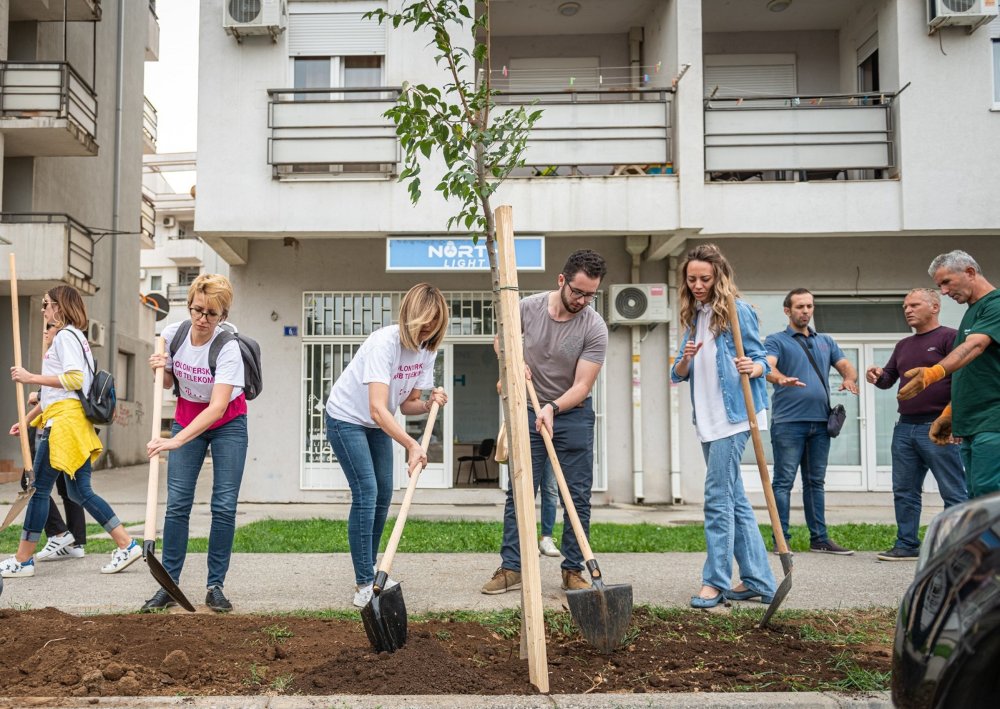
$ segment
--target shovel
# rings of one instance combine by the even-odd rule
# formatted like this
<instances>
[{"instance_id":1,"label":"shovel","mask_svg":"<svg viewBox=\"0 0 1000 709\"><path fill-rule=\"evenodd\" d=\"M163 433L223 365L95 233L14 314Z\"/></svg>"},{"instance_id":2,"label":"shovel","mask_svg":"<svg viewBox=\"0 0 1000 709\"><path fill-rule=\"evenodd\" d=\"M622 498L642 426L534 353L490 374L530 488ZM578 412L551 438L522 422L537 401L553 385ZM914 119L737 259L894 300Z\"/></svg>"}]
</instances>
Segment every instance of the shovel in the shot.
<instances>
[{"instance_id":1,"label":"shovel","mask_svg":"<svg viewBox=\"0 0 1000 709\"><path fill-rule=\"evenodd\" d=\"M407 618L401 585L385 588L394 558L403 530L416 485L422 469L416 469L411 476L392 533L373 582L373 595L361 612L364 628L374 651L392 653L404 646L407 639ZM431 406L421 443L422 449L427 450L439 407L435 401Z\"/></svg>"},{"instance_id":2,"label":"shovel","mask_svg":"<svg viewBox=\"0 0 1000 709\"><path fill-rule=\"evenodd\" d=\"M563 502L592 581L592 588L565 591L571 614L587 640L603 654L609 654L621 645L631 619L633 606L633 592L630 584L605 585L601 571L584 532L569 491L548 430L542 425L541 432L562 497ZM536 416L540 413L540 406L532 380L527 380L527 387Z\"/></svg>"},{"instance_id":3,"label":"shovel","mask_svg":"<svg viewBox=\"0 0 1000 709\"><path fill-rule=\"evenodd\" d=\"M33 470L28 435L28 422L26 416L24 391L21 382L15 383L16 401L18 412L20 446L24 467L25 489L18 494L7 513L0 530L6 529L20 514L28 504L35 491ZM12 305L12 316L14 365L19 368L22 366L18 296L15 257L15 253L10 253L9 258L11 299Z\"/></svg>"},{"instance_id":4,"label":"shovel","mask_svg":"<svg viewBox=\"0 0 1000 709\"><path fill-rule=\"evenodd\" d=\"M159 453L149 460L149 469L147 493L146 516L143 537L143 556L153 577L174 601L190 612L196 612L194 607L155 556L157 503L159 464ZM164 371L162 367L155 370L152 414L151 437L156 439L160 434ZM165 350L164 338L156 337L155 354L162 355Z\"/></svg>"},{"instance_id":5,"label":"shovel","mask_svg":"<svg viewBox=\"0 0 1000 709\"><path fill-rule=\"evenodd\" d=\"M756 417L749 413L755 411L748 374L741 374L741 382L756 459L776 544L783 570L785 575L777 590L760 623L760 627L764 628L792 588L792 555L787 546L781 526ZM727 303L737 356L744 357L744 350L735 299L731 292L727 299Z\"/></svg>"}]
</instances>

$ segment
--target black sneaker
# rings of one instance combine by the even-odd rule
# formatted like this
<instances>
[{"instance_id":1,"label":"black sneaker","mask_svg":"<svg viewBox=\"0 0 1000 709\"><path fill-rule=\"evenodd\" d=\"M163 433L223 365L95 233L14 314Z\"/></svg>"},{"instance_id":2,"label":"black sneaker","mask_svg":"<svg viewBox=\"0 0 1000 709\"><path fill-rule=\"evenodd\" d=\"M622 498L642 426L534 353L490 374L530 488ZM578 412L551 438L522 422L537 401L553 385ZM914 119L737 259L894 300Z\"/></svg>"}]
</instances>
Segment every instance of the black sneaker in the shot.
<instances>
[{"instance_id":1,"label":"black sneaker","mask_svg":"<svg viewBox=\"0 0 1000 709\"><path fill-rule=\"evenodd\" d=\"M821 542L814 542L810 544L810 551L818 553L826 553L845 556L854 554L854 551L843 547L828 539L828 540Z\"/></svg>"},{"instance_id":2,"label":"black sneaker","mask_svg":"<svg viewBox=\"0 0 1000 709\"><path fill-rule=\"evenodd\" d=\"M207 606L214 611L222 613L233 611L233 606L223 593L221 586L213 586L208 589L205 601Z\"/></svg>"},{"instance_id":3,"label":"black sneaker","mask_svg":"<svg viewBox=\"0 0 1000 709\"><path fill-rule=\"evenodd\" d=\"M919 557L919 550L910 550L899 547L895 547L887 551L878 554L877 558L884 561L916 561Z\"/></svg>"},{"instance_id":4,"label":"black sneaker","mask_svg":"<svg viewBox=\"0 0 1000 709\"><path fill-rule=\"evenodd\" d=\"M176 606L177 604L163 588L160 588L151 599L147 600L141 608L139 612L145 613L163 610Z\"/></svg>"}]
</instances>

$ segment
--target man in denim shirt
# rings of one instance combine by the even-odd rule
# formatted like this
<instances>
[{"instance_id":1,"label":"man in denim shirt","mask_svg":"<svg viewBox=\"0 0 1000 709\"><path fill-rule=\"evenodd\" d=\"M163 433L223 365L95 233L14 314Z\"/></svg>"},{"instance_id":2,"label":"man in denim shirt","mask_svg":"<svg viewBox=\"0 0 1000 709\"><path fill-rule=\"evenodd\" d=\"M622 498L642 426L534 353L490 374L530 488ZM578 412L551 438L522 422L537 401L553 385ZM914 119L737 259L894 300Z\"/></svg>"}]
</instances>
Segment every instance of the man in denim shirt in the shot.
<instances>
[{"instance_id":1,"label":"man in denim shirt","mask_svg":"<svg viewBox=\"0 0 1000 709\"><path fill-rule=\"evenodd\" d=\"M857 395L857 372L831 336L818 333L809 326L814 310L814 297L806 288L797 288L784 297L783 307L790 324L785 330L768 336L764 342L772 372L766 377L775 387L772 407L771 437L774 454L773 489L785 538L790 542L789 527L790 494L798 468L802 470L803 509L810 534L810 551L850 556L853 551L840 546L829 538L825 522L824 486L831 439L826 429L829 413L828 374L832 366L842 375L841 389Z\"/></svg>"}]
</instances>

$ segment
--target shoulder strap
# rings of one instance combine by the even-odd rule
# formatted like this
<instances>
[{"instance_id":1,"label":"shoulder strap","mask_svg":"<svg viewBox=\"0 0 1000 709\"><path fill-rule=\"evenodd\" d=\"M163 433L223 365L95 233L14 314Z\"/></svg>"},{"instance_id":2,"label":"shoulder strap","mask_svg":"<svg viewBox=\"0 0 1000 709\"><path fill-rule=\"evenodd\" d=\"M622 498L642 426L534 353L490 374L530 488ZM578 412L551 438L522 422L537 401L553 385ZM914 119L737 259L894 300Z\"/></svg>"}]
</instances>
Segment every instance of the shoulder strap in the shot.
<instances>
[{"instance_id":1,"label":"shoulder strap","mask_svg":"<svg viewBox=\"0 0 1000 709\"><path fill-rule=\"evenodd\" d=\"M87 364L87 352L83 342L72 330L68 330L74 337L80 346L84 357L85 367ZM93 363L93 367L87 367L91 369L92 374L96 376L97 370L97 365L96 360L91 353L91 360Z\"/></svg>"},{"instance_id":2,"label":"shoulder strap","mask_svg":"<svg viewBox=\"0 0 1000 709\"><path fill-rule=\"evenodd\" d=\"M169 345L169 353L172 359L188 335L191 328L191 320L186 320L181 322L176 332ZM175 374L174 379L173 393L176 398L180 397L179 383Z\"/></svg>"},{"instance_id":3,"label":"shoulder strap","mask_svg":"<svg viewBox=\"0 0 1000 709\"><path fill-rule=\"evenodd\" d=\"M801 338L793 335L793 339L802 347L806 354L809 361L824 387L827 394L828 404L828 408L830 405L830 395L827 378L822 375L814 358L809 348Z\"/></svg>"},{"instance_id":4,"label":"shoulder strap","mask_svg":"<svg viewBox=\"0 0 1000 709\"><path fill-rule=\"evenodd\" d=\"M214 339L211 344L209 352L209 366L212 376L215 377L218 356L222 348L227 344L238 338L232 327L222 323L220 327L222 331Z\"/></svg>"}]
</instances>

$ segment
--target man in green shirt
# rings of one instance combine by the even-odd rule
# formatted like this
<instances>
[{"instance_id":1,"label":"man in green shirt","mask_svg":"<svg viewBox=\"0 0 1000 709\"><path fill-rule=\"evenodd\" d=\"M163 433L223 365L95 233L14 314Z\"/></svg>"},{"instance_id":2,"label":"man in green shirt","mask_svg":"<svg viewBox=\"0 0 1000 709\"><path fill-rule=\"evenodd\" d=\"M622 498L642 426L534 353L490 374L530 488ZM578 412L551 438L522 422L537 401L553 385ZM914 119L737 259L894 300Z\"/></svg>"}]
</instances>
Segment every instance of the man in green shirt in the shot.
<instances>
[{"instance_id":1,"label":"man in green shirt","mask_svg":"<svg viewBox=\"0 0 1000 709\"><path fill-rule=\"evenodd\" d=\"M977 262L967 252L956 250L939 256L930 264L929 273L944 294L969 307L960 324L953 351L934 366L911 369L905 376L914 378L897 394L899 399L908 399L917 395L928 386L949 374L952 378L952 402L930 428L930 436L937 444L947 444L952 437L961 438L961 452L965 468L970 499L1000 491L1000 292L986 280Z\"/></svg>"}]
</instances>

